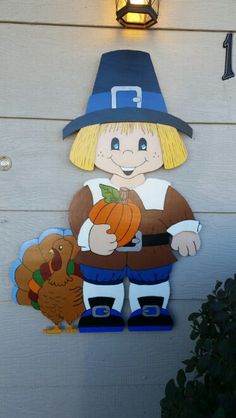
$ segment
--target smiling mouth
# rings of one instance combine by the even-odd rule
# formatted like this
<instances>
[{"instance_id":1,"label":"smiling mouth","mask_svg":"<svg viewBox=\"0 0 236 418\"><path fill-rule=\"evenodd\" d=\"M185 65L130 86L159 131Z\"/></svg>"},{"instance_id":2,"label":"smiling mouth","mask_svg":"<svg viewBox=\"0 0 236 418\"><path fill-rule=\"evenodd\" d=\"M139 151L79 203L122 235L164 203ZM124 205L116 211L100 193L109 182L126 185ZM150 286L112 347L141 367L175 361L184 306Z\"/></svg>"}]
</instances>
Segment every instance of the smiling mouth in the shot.
<instances>
[{"instance_id":1,"label":"smiling mouth","mask_svg":"<svg viewBox=\"0 0 236 418\"><path fill-rule=\"evenodd\" d=\"M145 164L148 160L146 159L140 164L138 166L134 167L123 167L116 163L112 158L112 156L109 157L115 165L121 169L126 176L130 176L134 171L137 168Z\"/></svg>"},{"instance_id":2,"label":"smiling mouth","mask_svg":"<svg viewBox=\"0 0 236 418\"><path fill-rule=\"evenodd\" d=\"M125 175L130 176L132 174L136 167L120 167Z\"/></svg>"}]
</instances>

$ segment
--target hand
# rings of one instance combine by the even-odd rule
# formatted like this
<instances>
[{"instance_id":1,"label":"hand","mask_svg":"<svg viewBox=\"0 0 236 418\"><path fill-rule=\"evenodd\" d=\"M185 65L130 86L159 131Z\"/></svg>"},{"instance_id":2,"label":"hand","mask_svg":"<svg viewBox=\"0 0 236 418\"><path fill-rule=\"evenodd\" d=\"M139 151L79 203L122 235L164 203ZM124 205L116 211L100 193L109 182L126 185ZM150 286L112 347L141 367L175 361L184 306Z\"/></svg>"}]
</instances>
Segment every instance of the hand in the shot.
<instances>
[{"instance_id":1,"label":"hand","mask_svg":"<svg viewBox=\"0 0 236 418\"><path fill-rule=\"evenodd\" d=\"M100 225L95 225L91 228L89 238L89 243L91 251L96 254L100 255L104 255L104 256L112 254L115 249L117 248L117 244L116 237L114 234L110 234L106 232L110 229L110 225L106 224L102 224Z\"/></svg>"},{"instance_id":2,"label":"hand","mask_svg":"<svg viewBox=\"0 0 236 418\"><path fill-rule=\"evenodd\" d=\"M182 232L178 234L174 236L173 236L171 244L172 249L179 251L180 255L184 256L188 256L188 255L192 256L196 255L196 254L200 247L201 243L200 239L198 234L193 232Z\"/></svg>"}]
</instances>

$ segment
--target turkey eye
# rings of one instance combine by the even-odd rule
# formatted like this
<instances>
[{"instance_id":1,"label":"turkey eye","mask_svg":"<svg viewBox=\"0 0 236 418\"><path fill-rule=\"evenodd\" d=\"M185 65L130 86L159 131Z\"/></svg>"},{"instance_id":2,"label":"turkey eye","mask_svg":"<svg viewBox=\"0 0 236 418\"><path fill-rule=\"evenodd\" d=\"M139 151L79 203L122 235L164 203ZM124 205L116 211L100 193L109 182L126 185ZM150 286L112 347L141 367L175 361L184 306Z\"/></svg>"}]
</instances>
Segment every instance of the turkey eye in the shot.
<instances>
[{"instance_id":1,"label":"turkey eye","mask_svg":"<svg viewBox=\"0 0 236 418\"><path fill-rule=\"evenodd\" d=\"M147 142L145 138L140 138L139 142L138 149L142 151L146 151L147 149Z\"/></svg>"},{"instance_id":2,"label":"turkey eye","mask_svg":"<svg viewBox=\"0 0 236 418\"><path fill-rule=\"evenodd\" d=\"M118 138L114 137L111 142L111 150L118 150L120 149L120 145L119 140Z\"/></svg>"},{"instance_id":3,"label":"turkey eye","mask_svg":"<svg viewBox=\"0 0 236 418\"><path fill-rule=\"evenodd\" d=\"M61 244L59 247L59 250L62 250L63 248L63 246Z\"/></svg>"}]
</instances>

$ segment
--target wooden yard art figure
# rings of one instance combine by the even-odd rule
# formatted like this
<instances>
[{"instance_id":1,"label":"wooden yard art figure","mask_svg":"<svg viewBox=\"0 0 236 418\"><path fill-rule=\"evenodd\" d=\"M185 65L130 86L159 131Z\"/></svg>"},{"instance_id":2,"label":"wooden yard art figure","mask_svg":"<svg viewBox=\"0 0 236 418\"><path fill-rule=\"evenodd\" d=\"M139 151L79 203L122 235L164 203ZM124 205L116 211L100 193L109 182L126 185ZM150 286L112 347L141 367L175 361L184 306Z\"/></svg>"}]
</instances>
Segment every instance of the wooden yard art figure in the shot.
<instances>
[{"instance_id":1,"label":"wooden yard art figure","mask_svg":"<svg viewBox=\"0 0 236 418\"><path fill-rule=\"evenodd\" d=\"M187 158L187 151L178 131L192 137L192 129L187 123L168 113L149 54L141 51L119 50L103 54L92 94L89 100L86 114L70 122L64 129L64 138L78 131L70 153L70 161L82 170L93 170L95 166L104 171L111 174L111 178L95 178L86 182L82 189L78 191L71 202L69 218L71 228L80 248L75 260L80 266L83 278L83 301L86 308L79 321L79 332L123 331L125 322L121 312L124 300L124 278L129 277L129 298L131 313L128 319L128 330L136 331L171 330L174 323L167 307L170 294L169 276L176 258L172 250L176 250L183 256L194 256L200 247L199 233L201 226L194 216L187 202L168 182L154 177L146 178L146 173L157 171L162 165L166 169L172 169L184 163Z\"/></svg>"},{"instance_id":2,"label":"wooden yard art figure","mask_svg":"<svg viewBox=\"0 0 236 418\"><path fill-rule=\"evenodd\" d=\"M25 242L21 247L18 259L13 262L11 266L10 273L11 279L14 284L12 294L14 302L20 305L27 305L39 311L55 325L51 328L46 328L42 331L47 334L61 334L63 329L60 325L65 320L68 325L64 330L69 333L78 332L72 323L79 318L84 309L82 294L82 280L79 266L73 261L79 250L76 241L72 235L71 230L67 229L52 228L43 232L39 238Z\"/></svg>"}]
</instances>

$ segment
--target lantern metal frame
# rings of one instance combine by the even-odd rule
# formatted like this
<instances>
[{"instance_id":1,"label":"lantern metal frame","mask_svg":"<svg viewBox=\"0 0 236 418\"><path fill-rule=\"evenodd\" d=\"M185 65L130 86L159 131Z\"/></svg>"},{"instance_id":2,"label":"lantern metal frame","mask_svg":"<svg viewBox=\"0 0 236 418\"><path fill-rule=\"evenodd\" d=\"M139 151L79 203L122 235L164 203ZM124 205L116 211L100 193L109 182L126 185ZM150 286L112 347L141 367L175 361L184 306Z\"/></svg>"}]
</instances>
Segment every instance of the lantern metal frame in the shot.
<instances>
[{"instance_id":1,"label":"lantern metal frame","mask_svg":"<svg viewBox=\"0 0 236 418\"><path fill-rule=\"evenodd\" d=\"M116 19L119 23L125 27L130 28L132 28L145 29L150 27L157 23L157 21L159 13L159 0L148 0L148 4L134 4L130 2L133 0L126 0L126 2L125 6L124 6L118 10L120 0L116 0L116 14L117 18ZM127 22L124 18L128 13L143 14L147 15L151 18L144 23L132 22ZM155 11L153 7L154 3L157 3L157 11Z\"/></svg>"}]
</instances>

